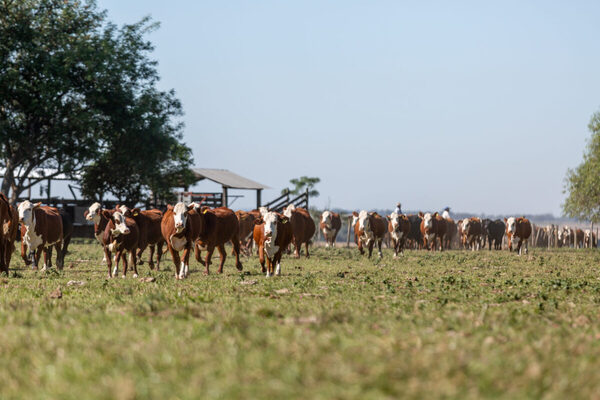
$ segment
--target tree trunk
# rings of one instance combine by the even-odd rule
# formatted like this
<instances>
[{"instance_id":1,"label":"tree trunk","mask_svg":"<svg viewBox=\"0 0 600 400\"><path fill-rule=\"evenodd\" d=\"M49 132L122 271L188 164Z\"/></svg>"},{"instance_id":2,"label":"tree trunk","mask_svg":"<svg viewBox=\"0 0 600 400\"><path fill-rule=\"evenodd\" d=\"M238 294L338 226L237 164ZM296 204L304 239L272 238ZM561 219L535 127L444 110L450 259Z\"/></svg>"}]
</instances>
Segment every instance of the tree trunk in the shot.
<instances>
[{"instance_id":1,"label":"tree trunk","mask_svg":"<svg viewBox=\"0 0 600 400\"><path fill-rule=\"evenodd\" d=\"M1 190L9 199L12 204L13 200L9 196L11 187L15 186L14 185L14 166L12 160L7 159L5 165L5 169L4 176L2 181Z\"/></svg>"}]
</instances>

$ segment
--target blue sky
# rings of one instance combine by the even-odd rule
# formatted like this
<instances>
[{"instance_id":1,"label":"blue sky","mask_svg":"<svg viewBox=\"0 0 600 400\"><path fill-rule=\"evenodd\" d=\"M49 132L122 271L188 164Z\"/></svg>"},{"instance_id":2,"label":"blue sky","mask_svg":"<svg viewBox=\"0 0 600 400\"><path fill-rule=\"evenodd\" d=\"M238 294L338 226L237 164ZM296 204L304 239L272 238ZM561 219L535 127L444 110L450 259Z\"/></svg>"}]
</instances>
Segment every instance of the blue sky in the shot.
<instances>
[{"instance_id":1,"label":"blue sky","mask_svg":"<svg viewBox=\"0 0 600 400\"><path fill-rule=\"evenodd\" d=\"M265 200L275 197L291 178L305 175L321 177L314 205L359 209L391 208L400 200L406 209L438 210L446 206L475 213L560 213L565 171L581 162L591 114L600 109L600 23L600 2L516 1L487 2L475 1L207 1L101 0L97 7L108 10L109 19L119 24L134 22L149 14L162 27L148 37L157 46L152 56L159 62L162 89L174 88L185 109L185 142L193 149L196 166L228 169L275 188L262 195ZM253 207L254 193L238 192L247 195L231 208ZM211 190L219 187L203 184L197 190Z\"/></svg>"}]
</instances>

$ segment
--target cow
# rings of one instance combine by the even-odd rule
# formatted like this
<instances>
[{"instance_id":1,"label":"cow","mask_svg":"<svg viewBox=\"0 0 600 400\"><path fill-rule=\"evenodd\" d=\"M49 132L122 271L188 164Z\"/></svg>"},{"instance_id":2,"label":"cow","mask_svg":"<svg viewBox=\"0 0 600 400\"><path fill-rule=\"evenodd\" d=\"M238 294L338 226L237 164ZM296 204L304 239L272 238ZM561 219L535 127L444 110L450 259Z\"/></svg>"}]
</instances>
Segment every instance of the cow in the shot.
<instances>
[{"instance_id":1,"label":"cow","mask_svg":"<svg viewBox=\"0 0 600 400\"><path fill-rule=\"evenodd\" d=\"M250 251L253 240L254 221L259 218L261 214L258 210L253 210L249 212L239 210L235 212L238 219L239 226L239 230L240 248L246 255L250 255Z\"/></svg>"},{"instance_id":2,"label":"cow","mask_svg":"<svg viewBox=\"0 0 600 400\"><path fill-rule=\"evenodd\" d=\"M284 209L283 215L288 218L292 227L293 237L293 241L295 249L295 258L300 258L300 250L303 243L305 246L306 258L309 258L309 245L316 230L316 227L314 221L306 209L300 207L296 208L292 203Z\"/></svg>"},{"instance_id":3,"label":"cow","mask_svg":"<svg viewBox=\"0 0 600 400\"><path fill-rule=\"evenodd\" d=\"M457 239L458 237L459 248L464 249L464 237L463 224L463 220L458 220L457 225Z\"/></svg>"},{"instance_id":4,"label":"cow","mask_svg":"<svg viewBox=\"0 0 600 400\"><path fill-rule=\"evenodd\" d=\"M239 229L239 222L237 216L231 209L225 207L213 208L215 209L202 208L198 215L199 226L198 231L198 237L195 244L195 254L196 260L205 266L205 274L208 275L212 256L215 248L217 248L220 254L220 265L218 269L218 273L223 273L223 268L226 258L225 243L231 241L233 248L233 252L236 258L236 267L238 271L242 271L243 267L239 259L240 248ZM201 258L201 250L206 249L207 253L204 261Z\"/></svg>"},{"instance_id":5,"label":"cow","mask_svg":"<svg viewBox=\"0 0 600 400\"><path fill-rule=\"evenodd\" d=\"M409 214L407 217L410 223L410 228L409 232L407 236L409 246L414 249L419 249L422 247L423 239L420 227L422 219L419 215L413 214Z\"/></svg>"},{"instance_id":6,"label":"cow","mask_svg":"<svg viewBox=\"0 0 600 400\"><path fill-rule=\"evenodd\" d=\"M558 234L558 241L559 247L570 247L572 243L573 245L574 243L574 237L575 233L572 229L565 225L562 229L559 229Z\"/></svg>"},{"instance_id":7,"label":"cow","mask_svg":"<svg viewBox=\"0 0 600 400\"><path fill-rule=\"evenodd\" d=\"M462 225L463 237L463 243L466 248L470 248L472 251L479 250L481 245L480 238L482 234L482 223L480 219L475 217L463 219Z\"/></svg>"},{"instance_id":8,"label":"cow","mask_svg":"<svg viewBox=\"0 0 600 400\"><path fill-rule=\"evenodd\" d=\"M323 233L324 238L326 243L326 247L335 247L336 238L338 233L341 228L341 219L339 214L331 211L324 211L321 216L320 228Z\"/></svg>"},{"instance_id":9,"label":"cow","mask_svg":"<svg viewBox=\"0 0 600 400\"><path fill-rule=\"evenodd\" d=\"M160 270L160 262L163 252L163 246L165 242L161 230L161 224L163 213L159 209L143 210L136 208L130 209L123 206L119 208L127 218L131 218L136 222L139 232L138 248L136 256L138 265L142 265L142 254L146 247L150 248L149 261L149 266L152 271L155 267L154 260L154 253L156 249L156 269Z\"/></svg>"},{"instance_id":10,"label":"cow","mask_svg":"<svg viewBox=\"0 0 600 400\"><path fill-rule=\"evenodd\" d=\"M590 229L586 229L584 233L584 244L586 248L596 248L597 246L597 240L596 233L591 231Z\"/></svg>"},{"instance_id":11,"label":"cow","mask_svg":"<svg viewBox=\"0 0 600 400\"><path fill-rule=\"evenodd\" d=\"M355 240L357 241L359 252L364 255L363 247L366 246L368 249L368 257L370 258L372 254L374 244L377 242L379 258L384 257L381 249L383 239L388 230L386 220L375 212L369 213L365 210L359 212L361 213L353 212L353 221L355 236Z\"/></svg>"},{"instance_id":12,"label":"cow","mask_svg":"<svg viewBox=\"0 0 600 400\"><path fill-rule=\"evenodd\" d=\"M516 251L518 251L519 257L521 254L523 241L525 245L525 254L529 253L528 252L528 240L532 232L531 225L530 221L524 217L517 218L513 217L508 218L503 218L506 225L506 232L508 243L509 251L512 251L512 246L514 242L518 239Z\"/></svg>"},{"instance_id":13,"label":"cow","mask_svg":"<svg viewBox=\"0 0 600 400\"><path fill-rule=\"evenodd\" d=\"M499 219L489 222L487 226L487 233L489 250L491 250L493 245L495 250L501 250L502 246L502 242L505 230L505 225L503 221Z\"/></svg>"},{"instance_id":14,"label":"cow","mask_svg":"<svg viewBox=\"0 0 600 400\"><path fill-rule=\"evenodd\" d=\"M194 205L190 205L186 206L184 202L179 202L174 206L168 205L161 222L161 231L173 260L175 267L175 279L185 279L189 272L189 260L190 252L195 246L196 239L198 238L200 226L199 214L195 209ZM183 261L180 257L179 252L183 250Z\"/></svg>"},{"instance_id":15,"label":"cow","mask_svg":"<svg viewBox=\"0 0 600 400\"><path fill-rule=\"evenodd\" d=\"M4 272L8 275L10 263L15 246L14 244L18 230L18 213L14 206L10 205L8 198L2 193L0 193L0 219L2 227L0 235L0 272Z\"/></svg>"},{"instance_id":16,"label":"cow","mask_svg":"<svg viewBox=\"0 0 600 400\"><path fill-rule=\"evenodd\" d=\"M402 214L398 214L394 212L387 217L388 223L388 230L390 234L394 251L394 258L397 258L399 251L402 256L403 254L404 246L411 226L410 222L407 216Z\"/></svg>"},{"instance_id":17,"label":"cow","mask_svg":"<svg viewBox=\"0 0 600 400\"><path fill-rule=\"evenodd\" d=\"M435 251L437 246L436 241L438 238L440 242L440 251L443 251L444 237L446 233L446 222L440 214L436 212L434 214L418 212L422 220L420 228L423 238L423 244L426 249Z\"/></svg>"},{"instance_id":18,"label":"cow","mask_svg":"<svg viewBox=\"0 0 600 400\"><path fill-rule=\"evenodd\" d=\"M288 217L273 211L262 210L260 217L255 220L255 224L253 232L253 238L258 247L259 259L262 272L268 277L281 274L281 268L280 264L283 251L291 244L293 237L292 227ZM267 262L267 268L265 268L265 258Z\"/></svg>"},{"instance_id":19,"label":"cow","mask_svg":"<svg viewBox=\"0 0 600 400\"><path fill-rule=\"evenodd\" d=\"M574 234L575 242L575 244L574 242L576 248L583 248L584 246L584 231L581 229L577 228L575 231L575 236Z\"/></svg>"},{"instance_id":20,"label":"cow","mask_svg":"<svg viewBox=\"0 0 600 400\"><path fill-rule=\"evenodd\" d=\"M122 258L123 266L122 278L126 277L128 267L127 254L129 255L129 261L134 271L134 278L138 278L137 263L137 255L138 245L140 238L140 231L135 219L125 216L127 208L118 208L113 212L106 210L102 211L103 217L109 220L104 232L103 242L108 244L104 246L105 257L107 261L109 279L116 276L118 270L119 262ZM112 270L111 253L115 253L115 265Z\"/></svg>"},{"instance_id":21,"label":"cow","mask_svg":"<svg viewBox=\"0 0 600 400\"><path fill-rule=\"evenodd\" d=\"M446 223L446 234L444 238L445 245L443 246L447 249L451 249L453 243L455 238L456 237L458 232L456 223L453 219L449 217L447 218L443 217ZM444 211L445 214L448 211Z\"/></svg>"},{"instance_id":22,"label":"cow","mask_svg":"<svg viewBox=\"0 0 600 400\"><path fill-rule=\"evenodd\" d=\"M33 263L33 268L37 269L40 255L43 250L44 258L43 272L51 267L51 248L54 247L57 253L56 263L59 270L63 270L64 262L61 256L62 252L63 229L62 218L57 208L46 206L42 206L41 203L32 204L28 199L18 205L19 222L21 223L21 239L23 244L22 249L27 251L28 257Z\"/></svg>"}]
</instances>

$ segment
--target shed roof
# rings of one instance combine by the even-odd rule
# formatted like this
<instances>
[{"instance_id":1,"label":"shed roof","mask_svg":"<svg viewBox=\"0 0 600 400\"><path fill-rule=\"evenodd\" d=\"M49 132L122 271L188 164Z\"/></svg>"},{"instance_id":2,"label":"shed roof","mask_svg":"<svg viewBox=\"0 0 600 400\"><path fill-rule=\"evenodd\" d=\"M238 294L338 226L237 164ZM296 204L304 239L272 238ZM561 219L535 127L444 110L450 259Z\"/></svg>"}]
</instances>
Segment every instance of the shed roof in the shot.
<instances>
[{"instance_id":1,"label":"shed roof","mask_svg":"<svg viewBox=\"0 0 600 400\"><path fill-rule=\"evenodd\" d=\"M270 187L243 177L225 169L191 168L198 181L205 179L210 180L228 188L239 189L270 189Z\"/></svg>"}]
</instances>

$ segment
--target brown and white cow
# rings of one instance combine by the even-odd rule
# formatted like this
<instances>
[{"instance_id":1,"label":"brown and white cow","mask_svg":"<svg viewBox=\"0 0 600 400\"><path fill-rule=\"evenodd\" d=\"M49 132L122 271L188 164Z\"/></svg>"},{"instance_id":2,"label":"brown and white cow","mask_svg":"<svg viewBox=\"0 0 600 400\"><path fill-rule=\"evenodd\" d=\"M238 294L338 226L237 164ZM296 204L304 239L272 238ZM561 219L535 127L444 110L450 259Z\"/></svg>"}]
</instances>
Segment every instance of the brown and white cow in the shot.
<instances>
[{"instance_id":1,"label":"brown and white cow","mask_svg":"<svg viewBox=\"0 0 600 400\"><path fill-rule=\"evenodd\" d=\"M578 248L583 248L584 246L584 231L581 229L577 228L575 231L575 247Z\"/></svg>"},{"instance_id":2,"label":"brown and white cow","mask_svg":"<svg viewBox=\"0 0 600 400\"><path fill-rule=\"evenodd\" d=\"M559 229L558 234L558 243L559 247L571 247L572 244L574 244L575 234L574 230L565 225L563 228Z\"/></svg>"},{"instance_id":3,"label":"brown and white cow","mask_svg":"<svg viewBox=\"0 0 600 400\"><path fill-rule=\"evenodd\" d=\"M156 249L156 269L159 270L160 266L160 262L163 252L163 246L165 242L161 230L161 224L163 213L159 209L143 210L136 208L130 209L122 205L121 209L125 216L132 219L136 222L139 232L138 248L136 257L139 265L142 265L142 253L147 247L150 249L149 260L149 265L150 269L154 269L154 253Z\"/></svg>"},{"instance_id":4,"label":"brown and white cow","mask_svg":"<svg viewBox=\"0 0 600 400\"><path fill-rule=\"evenodd\" d=\"M161 231L173 260L175 267L175 279L183 279L189 274L189 260L190 252L195 246L195 242L198 237L200 226L199 216L193 204L186 206L182 201L174 206L168 205L161 222ZM180 257L179 252L183 250L183 261Z\"/></svg>"},{"instance_id":5,"label":"brown and white cow","mask_svg":"<svg viewBox=\"0 0 600 400\"><path fill-rule=\"evenodd\" d=\"M481 241L480 239L483 232L481 219L474 217L463 219L462 223L463 243L464 247L473 251L480 250Z\"/></svg>"},{"instance_id":6,"label":"brown and white cow","mask_svg":"<svg viewBox=\"0 0 600 400\"><path fill-rule=\"evenodd\" d=\"M262 210L261 217L256 219L253 234L253 238L258 247L259 259L262 272L268 277L275 275L281 275L281 263L282 252L291 244L293 237L292 227L287 217L277 212ZM265 269L265 259L268 263Z\"/></svg>"},{"instance_id":7,"label":"brown and white cow","mask_svg":"<svg viewBox=\"0 0 600 400\"><path fill-rule=\"evenodd\" d=\"M587 248L596 248L597 246L597 237L596 233L591 231L590 229L586 229L584 233L584 246Z\"/></svg>"},{"instance_id":8,"label":"brown and white cow","mask_svg":"<svg viewBox=\"0 0 600 400\"><path fill-rule=\"evenodd\" d=\"M0 272L4 272L8 275L10 263L15 246L14 244L18 230L18 212L9 202L6 196L2 193L0 193L0 221L2 228L0 232Z\"/></svg>"},{"instance_id":9,"label":"brown and white cow","mask_svg":"<svg viewBox=\"0 0 600 400\"><path fill-rule=\"evenodd\" d=\"M326 247L335 247L336 238L338 233L341 228L341 219L339 214L331 211L324 211L321 216L320 224L320 228L323 233L324 238L326 243Z\"/></svg>"},{"instance_id":10,"label":"brown and white cow","mask_svg":"<svg viewBox=\"0 0 600 400\"><path fill-rule=\"evenodd\" d=\"M522 248L522 244L525 243L525 254L529 253L528 252L528 240L532 232L531 225L530 221L524 217L517 218L513 217L508 218L504 218L506 226L506 233L508 241L509 251L512 251L512 247L514 242L518 241L516 251L521 255Z\"/></svg>"},{"instance_id":11,"label":"brown and white cow","mask_svg":"<svg viewBox=\"0 0 600 400\"><path fill-rule=\"evenodd\" d=\"M316 230L315 222L314 221L307 210L299 207L297 209L292 203L284 209L283 215L288 218L292 227L293 237L293 241L295 249L295 257L300 258L300 250L303 243L305 246L306 258L309 258L309 245Z\"/></svg>"},{"instance_id":12,"label":"brown and white cow","mask_svg":"<svg viewBox=\"0 0 600 400\"><path fill-rule=\"evenodd\" d=\"M249 212L239 210L235 212L238 219L239 224L239 228L240 250L249 256L251 253L251 248L253 240L254 223L257 218L260 218L261 214L260 214L259 210L253 210Z\"/></svg>"},{"instance_id":13,"label":"brown and white cow","mask_svg":"<svg viewBox=\"0 0 600 400\"><path fill-rule=\"evenodd\" d=\"M402 214L398 214L394 211L391 215L387 216L388 224L388 230L390 234L394 251L394 258L397 258L399 252L403 255L404 246L411 228L411 224L407 216Z\"/></svg>"},{"instance_id":14,"label":"brown and white cow","mask_svg":"<svg viewBox=\"0 0 600 400\"><path fill-rule=\"evenodd\" d=\"M237 216L231 209L225 207L213 208L215 209L204 208L199 212L198 217L199 224L198 233L195 249L195 259L205 266L205 274L209 275L209 268L214 250L216 247L220 254L220 264L218 269L218 273L223 273L223 268L226 258L225 243L231 241L233 248L233 253L236 258L236 267L240 272L243 268L239 258L240 247L239 232L239 222ZM205 260L201 260L201 250L207 250Z\"/></svg>"},{"instance_id":15,"label":"brown and white cow","mask_svg":"<svg viewBox=\"0 0 600 400\"><path fill-rule=\"evenodd\" d=\"M437 246L436 242L439 238L440 246L440 251L443 251L444 239L446 232L446 222L444 218L436 212L435 214L419 212L419 216L422 218L421 227L421 231L423 238L423 244L426 249L435 251Z\"/></svg>"},{"instance_id":16,"label":"brown and white cow","mask_svg":"<svg viewBox=\"0 0 600 400\"><path fill-rule=\"evenodd\" d=\"M57 255L56 263L58 268L62 270L64 265L64 261L61 256L62 252L63 229L62 218L57 208L46 206L42 206L41 203L32 204L28 199L18 205L18 209L19 221L22 225L21 234L21 239L25 250L28 256L27 258L32 260L34 268L37 269L40 255L43 250L44 256L44 263L42 271L51 268L51 250L53 246L56 249Z\"/></svg>"},{"instance_id":17,"label":"brown and white cow","mask_svg":"<svg viewBox=\"0 0 600 400\"><path fill-rule=\"evenodd\" d=\"M136 257L140 235L139 227L133 218L127 217L119 208L113 212L106 210L102 211L103 217L109 220L104 232L103 241L108 244L104 247L105 257L107 261L108 273L109 278L116 276L118 269L119 263L122 259L123 265L122 279L126 277L128 266L127 255L129 255L129 261L134 271L134 278L138 278L137 263L137 257ZM115 265L111 271L112 264L111 253L115 252Z\"/></svg>"},{"instance_id":18,"label":"brown and white cow","mask_svg":"<svg viewBox=\"0 0 600 400\"><path fill-rule=\"evenodd\" d=\"M369 213L365 210L361 210L360 213L353 212L353 219L352 223L354 227L355 239L357 241L359 253L364 254L363 248L365 245L368 249L368 257L371 257L374 244L377 242L379 258L384 257L381 249L383 239L388 230L386 220L375 212Z\"/></svg>"}]
</instances>

